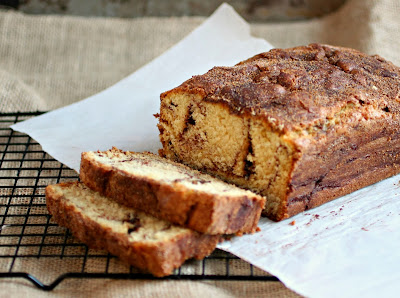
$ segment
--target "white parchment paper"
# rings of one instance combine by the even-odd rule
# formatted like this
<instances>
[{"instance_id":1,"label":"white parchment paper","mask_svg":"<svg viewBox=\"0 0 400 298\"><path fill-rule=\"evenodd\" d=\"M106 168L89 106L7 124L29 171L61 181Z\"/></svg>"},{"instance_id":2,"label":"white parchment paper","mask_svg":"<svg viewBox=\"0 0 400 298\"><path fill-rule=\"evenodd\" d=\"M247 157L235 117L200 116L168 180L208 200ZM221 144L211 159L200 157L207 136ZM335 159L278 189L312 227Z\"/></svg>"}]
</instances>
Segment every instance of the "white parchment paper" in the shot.
<instances>
[{"instance_id":1,"label":"white parchment paper","mask_svg":"<svg viewBox=\"0 0 400 298\"><path fill-rule=\"evenodd\" d=\"M234 254L258 267L275 275L290 288L303 295L315 297L380 297L396 296L400 289L400 202L400 176L396 176L279 223L275 223L265 219L260 220L261 233L234 238L231 242L222 243L218 247ZM248 24L228 5L224 4L200 26L182 41L159 57L118 83L100 93L74 104L11 126L15 130L26 133L39 142L45 151L64 164L78 172L81 152L91 150L106 150L114 146L127 150L141 151L146 150L155 152L160 147L154 114L159 111L159 94L178 85L193 75L202 74L215 65L232 65L255 54L269 50L271 45L250 35Z\"/></svg>"}]
</instances>

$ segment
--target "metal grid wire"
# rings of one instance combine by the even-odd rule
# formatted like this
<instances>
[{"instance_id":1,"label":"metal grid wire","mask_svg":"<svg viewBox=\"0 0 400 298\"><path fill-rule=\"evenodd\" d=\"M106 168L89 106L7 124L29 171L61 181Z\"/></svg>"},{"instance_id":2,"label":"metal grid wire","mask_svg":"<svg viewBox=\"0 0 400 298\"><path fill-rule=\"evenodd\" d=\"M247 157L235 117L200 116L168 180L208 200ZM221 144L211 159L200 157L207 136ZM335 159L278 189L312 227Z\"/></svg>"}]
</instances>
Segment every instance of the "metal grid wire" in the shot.
<instances>
[{"instance_id":1,"label":"metal grid wire","mask_svg":"<svg viewBox=\"0 0 400 298\"><path fill-rule=\"evenodd\" d=\"M15 123L40 114L40 112L33 113L0 113L0 277L4 278L17 277L27 279L42 290L51 290L66 278L103 278L126 279L157 279L151 275L142 273L132 267L125 264L104 251L90 249L85 245L75 240L68 230L55 224L47 212L44 193L45 187L49 184L53 184L63 181L74 181L78 179L77 173L58 162L42 150L41 146L29 136L11 130L9 126ZM218 280L236 280L277 281L278 279L260 270L232 255L217 249L213 254L201 261L192 260L188 261L171 275L163 279Z\"/></svg>"}]
</instances>

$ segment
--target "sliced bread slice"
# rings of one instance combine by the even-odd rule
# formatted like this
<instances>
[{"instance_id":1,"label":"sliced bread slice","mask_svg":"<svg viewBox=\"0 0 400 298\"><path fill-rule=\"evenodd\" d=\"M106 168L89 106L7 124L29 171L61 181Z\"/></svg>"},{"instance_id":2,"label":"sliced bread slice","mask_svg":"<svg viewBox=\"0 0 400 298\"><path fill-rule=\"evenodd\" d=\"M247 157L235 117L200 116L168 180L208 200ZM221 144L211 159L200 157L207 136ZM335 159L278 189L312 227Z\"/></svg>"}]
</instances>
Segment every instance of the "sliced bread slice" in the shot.
<instances>
[{"instance_id":1,"label":"sliced bread slice","mask_svg":"<svg viewBox=\"0 0 400 298\"><path fill-rule=\"evenodd\" d=\"M160 277L171 274L175 268L180 267L184 261L190 258L202 259L213 251L221 236L204 235L188 229L172 225L168 222L157 219L142 212L121 205L91 190L83 184L78 182L72 182L46 186L46 193L47 208L55 221L62 226L67 227L77 239L93 248L106 250L132 265Z\"/></svg>"},{"instance_id":2,"label":"sliced bread slice","mask_svg":"<svg viewBox=\"0 0 400 298\"><path fill-rule=\"evenodd\" d=\"M82 153L80 173L80 180L92 189L125 205L141 210L154 216L192 229L202 233L213 234L233 234L254 233L257 229L258 221L265 203L264 198L249 191L242 189L180 164L150 153L125 152L114 148L108 151L86 152Z\"/></svg>"}]
</instances>

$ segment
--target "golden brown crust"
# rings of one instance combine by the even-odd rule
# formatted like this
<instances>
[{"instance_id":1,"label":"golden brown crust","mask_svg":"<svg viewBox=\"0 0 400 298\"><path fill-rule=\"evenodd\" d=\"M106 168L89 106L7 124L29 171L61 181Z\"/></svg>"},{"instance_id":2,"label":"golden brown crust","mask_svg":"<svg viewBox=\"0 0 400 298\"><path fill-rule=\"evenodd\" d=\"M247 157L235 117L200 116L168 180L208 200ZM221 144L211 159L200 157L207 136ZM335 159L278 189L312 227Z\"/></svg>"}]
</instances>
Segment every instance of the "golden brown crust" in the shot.
<instances>
[{"instance_id":1,"label":"golden brown crust","mask_svg":"<svg viewBox=\"0 0 400 298\"><path fill-rule=\"evenodd\" d=\"M201 95L205 101L227 105L233 113L268 119L275 119L270 124L278 131L286 130L303 129L308 126L317 124L332 116L350 103L365 105L373 105L375 109L384 110L389 109L391 113L399 114L399 105L386 99L396 98L400 91L398 81L400 77L400 69L377 55L370 56L353 49L317 44L286 49L274 49L268 52L257 55L232 67L215 67L203 75L195 76L176 88L161 94L161 100L171 93L186 92Z\"/></svg>"},{"instance_id":2,"label":"golden brown crust","mask_svg":"<svg viewBox=\"0 0 400 298\"><path fill-rule=\"evenodd\" d=\"M320 205L335 198L348 194L356 190L392 176L400 172L400 128L398 122L385 119L371 120L362 124L353 123L356 127L348 126L347 130L341 133L341 139L334 133L327 133L326 138L323 142L315 142L303 151L303 156L294 166L290 182L290 190L287 197L287 214L279 220Z\"/></svg>"},{"instance_id":3,"label":"golden brown crust","mask_svg":"<svg viewBox=\"0 0 400 298\"><path fill-rule=\"evenodd\" d=\"M218 195L188 189L180 183L170 184L155 180L128 174L111 166L107 166L91 158L89 154L84 152L81 159L80 180L93 190L97 191L121 204L141 210L154 216L191 229L203 233L215 235L220 234L235 234L252 233L256 232L258 221L265 203L265 199L256 195L241 195L233 198L222 193ZM194 173L194 171L186 166L174 163L175 167L180 167L188 173ZM130 157L135 154L146 155L149 159L160 158L148 153L130 153ZM127 154L113 147L120 153Z\"/></svg>"},{"instance_id":4,"label":"golden brown crust","mask_svg":"<svg viewBox=\"0 0 400 298\"><path fill-rule=\"evenodd\" d=\"M68 228L75 237L92 248L99 249L104 249L117 256L128 263L138 268L149 272L158 277L169 275L173 273L173 270L181 266L184 261L190 258L201 259L210 254L215 248L216 245L222 237L218 236L205 235L195 232L186 232L179 235L172 240L168 241L159 241L154 243L138 242L129 241L127 235L122 235L111 230L103 227L78 210L73 205L66 203L61 193L55 189L55 186L51 185L46 187L46 197L47 207L54 220L60 225ZM61 183L56 187L66 188L75 183Z\"/></svg>"},{"instance_id":5,"label":"golden brown crust","mask_svg":"<svg viewBox=\"0 0 400 298\"><path fill-rule=\"evenodd\" d=\"M169 158L251 189L268 197L264 214L276 222L396 174L400 172L400 68L378 56L370 56L353 49L317 44L286 49L276 49L255 56L232 67L216 67L203 75L195 76L176 88L162 94L159 120L160 137L163 147L162 154ZM250 127L263 126L257 134L248 133L235 143L249 144L240 156L246 156L239 161L237 150L225 151L221 154L203 153L209 147L207 137L202 139L198 137L209 131L204 123L212 122L206 112L212 109L225 113L223 118L232 122L240 119ZM198 106L198 117L192 120L193 125L188 125L188 114L178 113L185 104L190 107ZM245 163L242 173L233 171L231 164L219 162L229 153L236 164ZM185 117L182 130L173 129L171 123L181 115ZM275 156L266 160L259 152L268 150L267 146L277 151ZM260 175L275 165L278 169L274 175ZM214 124L213 130L218 130L219 138L228 133ZM257 153L255 147L260 144L260 140L268 145ZM285 156L288 166L280 167L283 163L278 156ZM276 184L276 177L281 177L281 181ZM230 115L226 116L225 109L230 110ZM193 153L188 148L195 148L197 152ZM270 183L263 183L267 177ZM278 149L286 152L278 154Z\"/></svg>"}]
</instances>

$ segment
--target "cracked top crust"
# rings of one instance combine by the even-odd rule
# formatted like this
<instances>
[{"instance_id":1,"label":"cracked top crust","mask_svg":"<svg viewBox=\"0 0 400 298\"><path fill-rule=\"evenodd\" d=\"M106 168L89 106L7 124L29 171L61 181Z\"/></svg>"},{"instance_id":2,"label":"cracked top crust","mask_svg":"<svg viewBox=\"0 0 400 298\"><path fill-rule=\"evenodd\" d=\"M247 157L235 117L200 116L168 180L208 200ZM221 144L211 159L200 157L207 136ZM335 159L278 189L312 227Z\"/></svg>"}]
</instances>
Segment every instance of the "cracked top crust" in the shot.
<instances>
[{"instance_id":1,"label":"cracked top crust","mask_svg":"<svg viewBox=\"0 0 400 298\"><path fill-rule=\"evenodd\" d=\"M309 127L321 125L338 117L350 108L364 119L374 119L388 117L398 117L400 105L399 99L400 89L400 69L391 63L378 56L370 56L352 49L317 44L286 49L275 49L255 56L232 67L215 67L203 75L193 77L177 88L186 92L201 93L206 101L225 103L232 112L240 114L250 114L254 117L261 117L267 120L272 128L284 132L302 130ZM351 119L354 115L346 113L346 118Z\"/></svg>"}]
</instances>

